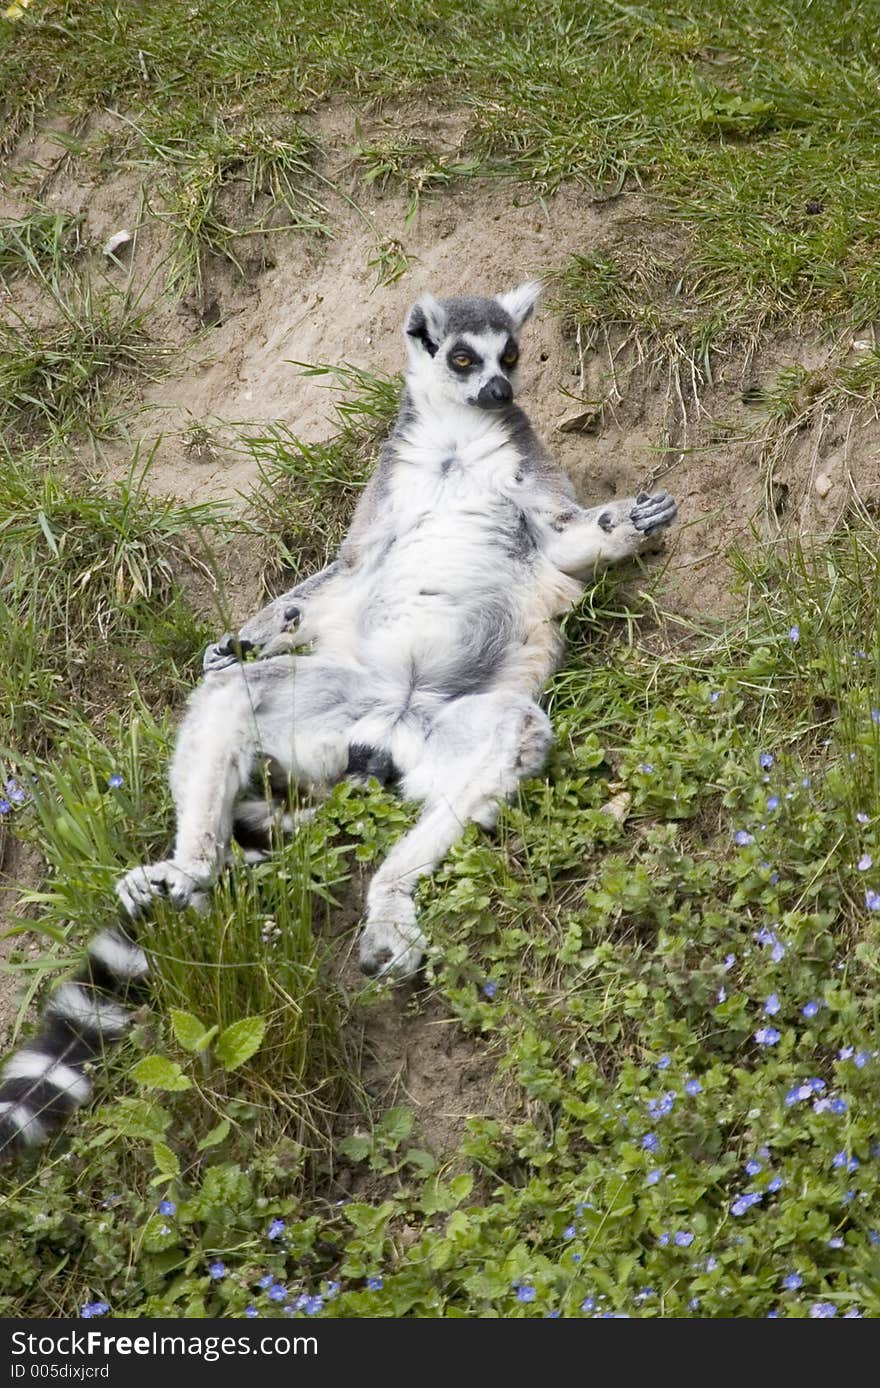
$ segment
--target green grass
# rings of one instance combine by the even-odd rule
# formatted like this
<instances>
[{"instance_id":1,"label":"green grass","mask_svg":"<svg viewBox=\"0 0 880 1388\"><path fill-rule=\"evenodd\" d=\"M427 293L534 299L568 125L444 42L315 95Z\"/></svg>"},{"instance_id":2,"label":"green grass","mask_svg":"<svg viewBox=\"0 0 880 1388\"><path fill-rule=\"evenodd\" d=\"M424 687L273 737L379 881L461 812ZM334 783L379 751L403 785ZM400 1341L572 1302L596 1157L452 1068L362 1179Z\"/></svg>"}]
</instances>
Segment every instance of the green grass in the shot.
<instances>
[{"instance_id":1,"label":"green grass","mask_svg":"<svg viewBox=\"0 0 880 1388\"><path fill-rule=\"evenodd\" d=\"M509 170L547 189L570 177L610 190L637 181L649 191L655 217L685 227L688 245L679 268L695 313L747 333L791 317L804 317L828 330L878 317L878 280L872 230L878 193L876 169L878 48L874 6L810 3L797 10L763 0L705 8L553 0L538 26L515 0L475 6L455 0L404 0L392 8L366 0L345 0L320 17L298 3L208 0L192 7L185 26L171 0L144 7L45 2L0 34L0 87L9 131L50 105L80 111L108 105L135 119L148 148L179 149L184 161L175 176L170 207L183 239L181 266L194 273L188 244L196 235L226 251L228 235L211 210L230 139L252 170L279 170L281 200L296 217L303 204L286 193L290 154L277 145L248 149L248 124L280 122L283 143L290 120L336 92L378 100L418 94L468 108L469 132L461 157L454 162L420 138L355 147L367 178L402 180L416 200L422 189L466 173Z\"/></svg>"},{"instance_id":2,"label":"green grass","mask_svg":"<svg viewBox=\"0 0 880 1388\"><path fill-rule=\"evenodd\" d=\"M497 1058L498 1117L471 1117L458 1150L438 1147L409 1106L360 1088L362 1029L383 990L347 991L336 974L351 937L352 876L380 861L412 812L382 791L339 786L298 839L255 870L236 862L204 916L159 914L151 933L154 993L89 1111L47 1152L4 1174L1 1314L55 1316L104 1299L116 1315L280 1315L290 1306L329 1316L758 1316L880 1313L878 974L880 970L880 579L874 518L863 510L822 550L765 546L733 558L739 615L723 627L667 625L656 577L608 578L566 622L570 657L547 693L558 740L546 778L525 786L491 842L471 827L419 901L432 941L425 993L411 993L402 1026L438 997L446 1017ZM524 178L541 194L575 178L605 197L640 188L639 221L598 251L547 267L551 309L585 350L606 342L705 383L720 356L746 355L771 331L840 339L825 368L789 367L752 396L770 491L775 458L815 419L876 402L879 362L869 327L880 311L875 249L878 46L876 5L724 3L714 9L553 0L538 22L520 4L346 0L328 9L246 0L141 6L38 0L21 20L0 24L0 108L8 148L29 123L66 110L75 131L60 138L72 163L95 177L122 163L140 172L141 217L167 223L166 291L203 296L207 256L240 262L243 238L290 226L315 237L332 233L309 113L335 94L374 110L390 98L464 108L464 138L454 156L425 133L355 137L345 178L404 191L410 219L423 199L477 173ZM99 275L80 220L40 203L0 228L0 275L8 295L0 329L0 623L4 631L0 749L3 833L38 850L47 870L26 900L43 949L4 962L25 1006L74 962L83 940L112 910L112 882L124 867L164 850L173 826L164 777L173 725L207 639L232 623L224 593L225 545L242 540L257 551L270 590L323 564L337 545L395 407L397 381L334 364L311 367L345 389L335 438L307 444L282 424L238 425L238 446L258 462L262 479L247 516L155 498L144 453L116 487L101 477L100 441L125 411L126 387L163 366L149 308ZM370 265L385 284L406 268L405 240L377 240ZM210 584L212 613L193 612L191 578ZM210 449L210 425L190 430L192 452ZM269 1273L287 1292L278 1302L258 1286ZM109 109L113 129L83 119Z\"/></svg>"},{"instance_id":3,"label":"green grass","mask_svg":"<svg viewBox=\"0 0 880 1388\"><path fill-rule=\"evenodd\" d=\"M218 121L209 132L200 127L162 139L145 133L140 136L146 145L147 165L163 170L156 194L148 210L172 230L166 270L169 292L180 295L192 286L202 297L204 260L210 254L226 258L239 268L235 247L240 238L266 232L294 229L324 235L329 234L323 207L312 192L307 191L314 144L297 124L286 124L283 137L258 124L233 132ZM222 203L236 193L242 196L253 220L232 222Z\"/></svg>"},{"instance_id":4,"label":"green grass","mask_svg":"<svg viewBox=\"0 0 880 1388\"><path fill-rule=\"evenodd\" d=\"M53 211L43 206L38 206L28 216L0 222L0 279L9 280L14 274L24 271L58 284L64 279L64 263L75 256L81 247L81 218L62 211Z\"/></svg>"}]
</instances>

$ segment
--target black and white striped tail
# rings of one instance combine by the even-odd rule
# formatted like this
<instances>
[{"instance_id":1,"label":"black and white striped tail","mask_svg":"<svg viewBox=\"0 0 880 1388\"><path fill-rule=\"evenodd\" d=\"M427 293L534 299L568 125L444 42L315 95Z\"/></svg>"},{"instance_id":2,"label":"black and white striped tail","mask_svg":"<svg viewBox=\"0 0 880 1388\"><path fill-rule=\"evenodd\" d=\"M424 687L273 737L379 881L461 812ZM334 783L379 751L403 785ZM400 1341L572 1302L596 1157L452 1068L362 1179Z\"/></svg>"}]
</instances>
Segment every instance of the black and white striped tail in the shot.
<instances>
[{"instance_id":1,"label":"black and white striped tail","mask_svg":"<svg viewBox=\"0 0 880 1388\"><path fill-rule=\"evenodd\" d=\"M0 1067L0 1162L21 1150L41 1144L71 1113L91 1097L90 1063L102 1057L107 1047L121 1038L130 1024L131 1012L126 1005L144 986L148 972L147 956L120 924L104 928L88 945L85 961L75 976L52 992L37 1032Z\"/></svg>"}]
</instances>

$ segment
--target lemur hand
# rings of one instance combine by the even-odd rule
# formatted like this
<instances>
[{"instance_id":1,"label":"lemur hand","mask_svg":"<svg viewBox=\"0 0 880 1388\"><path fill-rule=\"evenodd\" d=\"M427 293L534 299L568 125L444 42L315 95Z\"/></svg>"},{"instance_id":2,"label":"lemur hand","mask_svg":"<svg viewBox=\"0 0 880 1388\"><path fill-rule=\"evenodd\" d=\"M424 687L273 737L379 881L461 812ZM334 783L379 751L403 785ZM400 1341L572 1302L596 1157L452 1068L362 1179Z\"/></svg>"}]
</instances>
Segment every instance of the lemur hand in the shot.
<instances>
[{"instance_id":1,"label":"lemur hand","mask_svg":"<svg viewBox=\"0 0 880 1388\"><path fill-rule=\"evenodd\" d=\"M214 673L244 660L249 656L268 656L281 653L291 647L283 639L286 634L296 630L301 620L302 606L278 599L243 625L237 633L226 633L218 642L207 647L203 657L203 669L205 673Z\"/></svg>"}]
</instances>

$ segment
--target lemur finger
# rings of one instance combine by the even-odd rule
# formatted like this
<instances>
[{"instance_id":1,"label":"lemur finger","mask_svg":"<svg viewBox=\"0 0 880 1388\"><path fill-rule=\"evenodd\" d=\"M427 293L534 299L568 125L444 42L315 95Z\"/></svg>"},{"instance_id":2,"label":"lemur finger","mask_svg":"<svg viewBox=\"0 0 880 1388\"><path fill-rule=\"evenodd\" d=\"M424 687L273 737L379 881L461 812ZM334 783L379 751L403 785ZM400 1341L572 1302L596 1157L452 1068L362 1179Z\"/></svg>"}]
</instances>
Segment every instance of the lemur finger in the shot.
<instances>
[{"instance_id":1,"label":"lemur finger","mask_svg":"<svg viewBox=\"0 0 880 1388\"><path fill-rule=\"evenodd\" d=\"M663 492L650 497L645 502L638 502L633 508L630 518L635 528L647 535L667 526L674 520L678 510L677 503L669 494Z\"/></svg>"},{"instance_id":2,"label":"lemur finger","mask_svg":"<svg viewBox=\"0 0 880 1388\"><path fill-rule=\"evenodd\" d=\"M115 892L126 914L133 918L139 917L151 900L153 893L144 869L133 869L115 884Z\"/></svg>"},{"instance_id":3,"label":"lemur finger","mask_svg":"<svg viewBox=\"0 0 880 1388\"><path fill-rule=\"evenodd\" d=\"M226 668L235 662L236 656L231 648L232 634L226 633L220 641L206 648L203 658L203 671L209 673Z\"/></svg>"}]
</instances>

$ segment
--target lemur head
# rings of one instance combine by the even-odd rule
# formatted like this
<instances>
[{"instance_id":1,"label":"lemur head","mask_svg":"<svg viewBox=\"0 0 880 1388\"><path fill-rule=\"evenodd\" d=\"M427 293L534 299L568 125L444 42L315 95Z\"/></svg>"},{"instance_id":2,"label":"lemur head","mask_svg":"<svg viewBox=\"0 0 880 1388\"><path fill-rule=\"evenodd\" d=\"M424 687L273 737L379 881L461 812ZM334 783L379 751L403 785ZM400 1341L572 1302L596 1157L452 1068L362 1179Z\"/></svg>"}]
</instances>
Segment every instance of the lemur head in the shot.
<instances>
[{"instance_id":1,"label":"lemur head","mask_svg":"<svg viewBox=\"0 0 880 1388\"><path fill-rule=\"evenodd\" d=\"M519 332L530 316L541 290L540 284L531 280L494 298L460 297L439 300L426 293L411 307L405 323L407 350L407 384L414 400L441 406L453 404L470 406L485 410L503 410L511 403L518 388Z\"/></svg>"}]
</instances>

